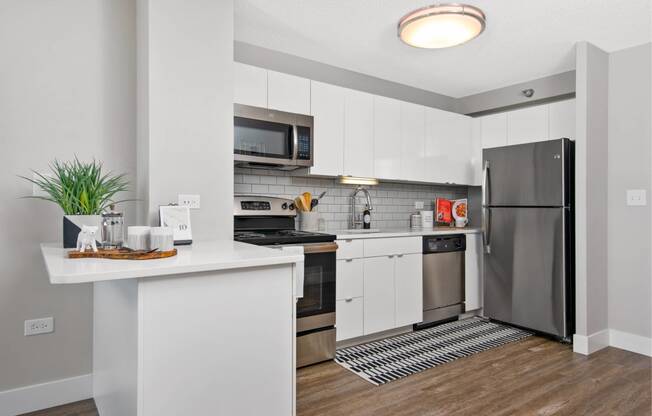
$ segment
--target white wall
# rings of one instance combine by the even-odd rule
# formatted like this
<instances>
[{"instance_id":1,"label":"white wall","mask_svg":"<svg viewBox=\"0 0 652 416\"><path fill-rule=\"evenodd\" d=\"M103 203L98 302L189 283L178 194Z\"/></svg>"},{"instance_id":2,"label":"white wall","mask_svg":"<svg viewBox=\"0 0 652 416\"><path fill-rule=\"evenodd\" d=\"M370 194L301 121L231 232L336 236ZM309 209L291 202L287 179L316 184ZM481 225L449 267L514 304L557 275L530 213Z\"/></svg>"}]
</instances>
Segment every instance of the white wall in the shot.
<instances>
[{"instance_id":1,"label":"white wall","mask_svg":"<svg viewBox=\"0 0 652 416\"><path fill-rule=\"evenodd\" d=\"M626 206L626 189L645 189L650 197L651 163L651 80L652 74L650 44L611 53L609 57L609 131L608 179L609 241L608 247L609 329L615 330L648 338L652 338L651 281L651 212L650 205L643 207Z\"/></svg>"},{"instance_id":2,"label":"white wall","mask_svg":"<svg viewBox=\"0 0 652 416\"><path fill-rule=\"evenodd\" d=\"M17 178L16 174L29 175L29 169L45 170L53 158L70 159L77 155L82 159L98 158L110 170L130 173L135 186L135 6L131 0L3 0L0 9L0 132L2 175L0 179L0 338L0 391L22 386L89 373L91 369L92 305L91 287L86 285L52 286L48 282L38 246L40 242L61 240L61 212L54 204L18 198L32 193L31 185ZM46 316L55 317L55 333L28 337L23 337L23 320ZM133 220L133 209L127 212Z\"/></svg>"},{"instance_id":3,"label":"white wall","mask_svg":"<svg viewBox=\"0 0 652 416\"><path fill-rule=\"evenodd\" d=\"M576 335L574 339L574 351L588 353L605 346L608 342L607 247L607 216L608 194L607 190L608 112L608 54L587 42L579 42L576 47L576 74L577 78L576 99L576 215Z\"/></svg>"},{"instance_id":4,"label":"white wall","mask_svg":"<svg viewBox=\"0 0 652 416\"><path fill-rule=\"evenodd\" d=\"M138 30L139 76L138 120L139 124L139 172L146 181L140 184L141 197L146 203L148 221L153 224L158 223L158 206L177 201L178 193L201 194L201 210L193 210L191 219L194 240L221 238L232 239L233 233L232 217L233 169L233 0L197 0L190 2L179 0L139 0Z\"/></svg>"}]
</instances>

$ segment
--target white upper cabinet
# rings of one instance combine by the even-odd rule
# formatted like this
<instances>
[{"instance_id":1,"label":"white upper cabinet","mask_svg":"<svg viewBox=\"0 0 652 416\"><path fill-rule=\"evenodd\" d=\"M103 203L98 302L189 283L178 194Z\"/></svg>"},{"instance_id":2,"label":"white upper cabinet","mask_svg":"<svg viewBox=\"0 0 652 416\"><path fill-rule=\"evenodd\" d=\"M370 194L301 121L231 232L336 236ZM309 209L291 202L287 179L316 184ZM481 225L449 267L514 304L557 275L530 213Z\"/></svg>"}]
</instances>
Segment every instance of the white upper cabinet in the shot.
<instances>
[{"instance_id":1,"label":"white upper cabinet","mask_svg":"<svg viewBox=\"0 0 652 416\"><path fill-rule=\"evenodd\" d=\"M432 108L426 108L426 128L425 159L426 179L431 182L465 184L470 184L473 180L473 167L472 163L473 147L471 132L471 117Z\"/></svg>"},{"instance_id":2,"label":"white upper cabinet","mask_svg":"<svg viewBox=\"0 0 652 416\"><path fill-rule=\"evenodd\" d=\"M562 138L566 138L575 139L576 134L575 131L576 126L575 121L576 110L575 109L575 99L567 100L549 104L549 138L552 140Z\"/></svg>"},{"instance_id":3,"label":"white upper cabinet","mask_svg":"<svg viewBox=\"0 0 652 416\"><path fill-rule=\"evenodd\" d=\"M507 113L500 113L498 114L494 114L481 117L481 140L482 148L489 148L505 146L507 145Z\"/></svg>"},{"instance_id":4,"label":"white upper cabinet","mask_svg":"<svg viewBox=\"0 0 652 416\"><path fill-rule=\"evenodd\" d=\"M248 105L266 108L268 104L267 101L267 70L257 67L237 62L234 62L234 102L240 104Z\"/></svg>"},{"instance_id":5,"label":"white upper cabinet","mask_svg":"<svg viewBox=\"0 0 652 416\"><path fill-rule=\"evenodd\" d=\"M373 95L359 91L349 89L345 89L344 144L344 175L366 177L373 177L374 171L373 126L374 122Z\"/></svg>"},{"instance_id":6,"label":"white upper cabinet","mask_svg":"<svg viewBox=\"0 0 652 416\"><path fill-rule=\"evenodd\" d=\"M314 118L314 165L310 170L310 174L336 176L343 174L344 154L344 135L345 89L333 85L311 81L311 113Z\"/></svg>"},{"instance_id":7,"label":"white upper cabinet","mask_svg":"<svg viewBox=\"0 0 652 416\"><path fill-rule=\"evenodd\" d=\"M426 181L425 164L425 107L413 103L401 102L401 179L413 181Z\"/></svg>"},{"instance_id":8,"label":"white upper cabinet","mask_svg":"<svg viewBox=\"0 0 652 416\"><path fill-rule=\"evenodd\" d=\"M471 121L471 161L473 172L473 178L470 185L481 186L482 182L482 118L473 118Z\"/></svg>"},{"instance_id":9,"label":"white upper cabinet","mask_svg":"<svg viewBox=\"0 0 652 416\"><path fill-rule=\"evenodd\" d=\"M450 182L457 184L463 184L467 185L473 183L474 168L472 164L473 153L472 134L472 119L468 116L452 113L452 118L451 123L453 127L452 132L452 139L449 143L448 153L450 153L452 164L450 169L451 173L451 178Z\"/></svg>"},{"instance_id":10,"label":"white upper cabinet","mask_svg":"<svg viewBox=\"0 0 652 416\"><path fill-rule=\"evenodd\" d=\"M374 177L384 179L399 179L401 175L401 102L397 100L379 96L374 96Z\"/></svg>"},{"instance_id":11,"label":"white upper cabinet","mask_svg":"<svg viewBox=\"0 0 652 416\"><path fill-rule=\"evenodd\" d=\"M509 145L549 140L549 126L548 122L549 118L547 105L542 105L507 112L508 140Z\"/></svg>"},{"instance_id":12,"label":"white upper cabinet","mask_svg":"<svg viewBox=\"0 0 652 416\"><path fill-rule=\"evenodd\" d=\"M440 183L444 183L450 181L450 168L452 161L450 155L450 131L452 126L448 122L450 117L447 112L431 108L426 108L425 113L426 120L425 129L425 172L427 180Z\"/></svg>"},{"instance_id":13,"label":"white upper cabinet","mask_svg":"<svg viewBox=\"0 0 652 416\"><path fill-rule=\"evenodd\" d=\"M276 110L301 114L310 114L310 80L308 79L273 71L268 71L268 108Z\"/></svg>"}]
</instances>

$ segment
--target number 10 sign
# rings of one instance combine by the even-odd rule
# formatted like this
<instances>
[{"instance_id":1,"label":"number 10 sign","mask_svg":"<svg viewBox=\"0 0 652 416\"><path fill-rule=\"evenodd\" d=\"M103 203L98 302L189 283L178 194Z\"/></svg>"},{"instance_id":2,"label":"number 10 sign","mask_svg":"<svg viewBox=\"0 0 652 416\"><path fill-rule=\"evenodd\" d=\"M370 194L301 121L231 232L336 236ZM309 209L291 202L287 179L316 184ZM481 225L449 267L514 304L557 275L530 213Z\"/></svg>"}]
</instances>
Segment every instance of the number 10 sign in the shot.
<instances>
[{"instance_id":1,"label":"number 10 sign","mask_svg":"<svg viewBox=\"0 0 652 416\"><path fill-rule=\"evenodd\" d=\"M172 205L168 206L159 206L160 226L172 228L173 231L174 245L187 245L192 243L192 235L190 219L190 211L188 207Z\"/></svg>"}]
</instances>

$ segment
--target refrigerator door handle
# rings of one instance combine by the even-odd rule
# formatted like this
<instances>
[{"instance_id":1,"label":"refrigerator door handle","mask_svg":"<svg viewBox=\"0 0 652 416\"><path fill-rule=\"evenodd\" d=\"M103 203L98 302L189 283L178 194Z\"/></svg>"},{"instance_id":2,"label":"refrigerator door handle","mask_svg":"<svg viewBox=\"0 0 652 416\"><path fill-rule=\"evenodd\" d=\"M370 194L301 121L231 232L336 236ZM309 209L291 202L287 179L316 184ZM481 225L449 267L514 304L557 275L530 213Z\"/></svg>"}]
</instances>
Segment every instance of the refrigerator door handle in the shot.
<instances>
[{"instance_id":1,"label":"refrigerator door handle","mask_svg":"<svg viewBox=\"0 0 652 416\"><path fill-rule=\"evenodd\" d=\"M490 231L491 225L490 214L490 210L488 206L489 202L490 195L489 182L489 161L485 161L483 172L482 191L482 204L483 212L482 219L483 223L482 228L484 250L488 255L490 252Z\"/></svg>"},{"instance_id":2,"label":"refrigerator door handle","mask_svg":"<svg viewBox=\"0 0 652 416\"><path fill-rule=\"evenodd\" d=\"M491 239L491 213L490 208L485 207L483 210L483 233L484 251L487 255L491 253L491 245L490 247Z\"/></svg>"}]
</instances>

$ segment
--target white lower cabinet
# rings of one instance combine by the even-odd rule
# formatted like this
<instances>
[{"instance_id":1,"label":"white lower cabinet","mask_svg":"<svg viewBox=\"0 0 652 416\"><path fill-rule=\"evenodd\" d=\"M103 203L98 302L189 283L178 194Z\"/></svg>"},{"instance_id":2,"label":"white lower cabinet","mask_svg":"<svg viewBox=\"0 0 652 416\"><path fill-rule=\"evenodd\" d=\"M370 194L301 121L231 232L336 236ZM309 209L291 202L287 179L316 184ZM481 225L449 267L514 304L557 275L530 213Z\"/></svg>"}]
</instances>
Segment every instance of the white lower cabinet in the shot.
<instances>
[{"instance_id":1,"label":"white lower cabinet","mask_svg":"<svg viewBox=\"0 0 652 416\"><path fill-rule=\"evenodd\" d=\"M358 298L346 299L336 301L336 340L339 341L359 337L364 335L363 328L364 319L363 316L363 298L359 297Z\"/></svg>"},{"instance_id":2,"label":"white lower cabinet","mask_svg":"<svg viewBox=\"0 0 652 416\"><path fill-rule=\"evenodd\" d=\"M406 326L423 320L423 290L422 267L422 254L408 254L396 256L394 276L395 278L395 323L396 327Z\"/></svg>"},{"instance_id":3,"label":"white lower cabinet","mask_svg":"<svg viewBox=\"0 0 652 416\"><path fill-rule=\"evenodd\" d=\"M482 308L482 293L483 288L482 275L483 247L481 234L466 234L466 241L465 264L465 311L472 311Z\"/></svg>"},{"instance_id":4,"label":"white lower cabinet","mask_svg":"<svg viewBox=\"0 0 652 416\"><path fill-rule=\"evenodd\" d=\"M395 327L395 305L394 269L395 261L394 256L383 256L385 257L364 258L364 334L366 335L391 329Z\"/></svg>"},{"instance_id":5,"label":"white lower cabinet","mask_svg":"<svg viewBox=\"0 0 652 416\"><path fill-rule=\"evenodd\" d=\"M343 249L338 251L336 291L336 324L338 341L376 333L408 325L422 321L422 268L421 237L397 237L395 238L377 238L348 240L338 240L338 245Z\"/></svg>"},{"instance_id":6,"label":"white lower cabinet","mask_svg":"<svg viewBox=\"0 0 652 416\"><path fill-rule=\"evenodd\" d=\"M363 260L359 258L356 259L337 260L336 295L336 300L344 300L363 296L364 292L363 279Z\"/></svg>"}]
</instances>

